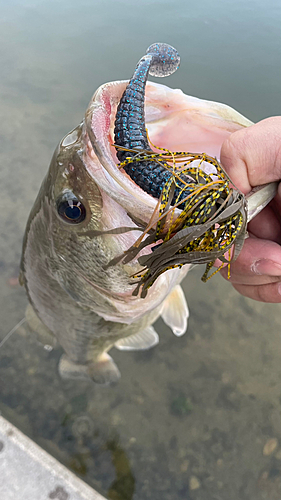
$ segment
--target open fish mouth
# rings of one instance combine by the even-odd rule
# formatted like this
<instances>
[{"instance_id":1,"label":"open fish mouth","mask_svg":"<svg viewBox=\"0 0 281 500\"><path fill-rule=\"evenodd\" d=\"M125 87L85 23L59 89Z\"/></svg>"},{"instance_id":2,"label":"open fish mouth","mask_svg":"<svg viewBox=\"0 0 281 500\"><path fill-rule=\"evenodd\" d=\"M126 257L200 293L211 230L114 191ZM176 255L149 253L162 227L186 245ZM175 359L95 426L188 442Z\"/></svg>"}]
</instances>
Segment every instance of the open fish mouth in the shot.
<instances>
[{"instance_id":1,"label":"open fish mouth","mask_svg":"<svg viewBox=\"0 0 281 500\"><path fill-rule=\"evenodd\" d=\"M145 103L145 121L150 141L158 147L162 147L174 151L203 151L209 155L219 157L221 145L230 134L243 127L250 126L252 122L228 106L210 101L206 101L186 95L180 90L167 87L159 84L148 82L146 86ZM86 113L84 134L87 147L84 153L84 162L89 172L102 189L138 219L148 223L157 204L157 199L148 194L131 179L123 169L118 168L118 161L114 145L114 126L117 107L128 81L108 83L100 87L95 93Z\"/></svg>"}]
</instances>

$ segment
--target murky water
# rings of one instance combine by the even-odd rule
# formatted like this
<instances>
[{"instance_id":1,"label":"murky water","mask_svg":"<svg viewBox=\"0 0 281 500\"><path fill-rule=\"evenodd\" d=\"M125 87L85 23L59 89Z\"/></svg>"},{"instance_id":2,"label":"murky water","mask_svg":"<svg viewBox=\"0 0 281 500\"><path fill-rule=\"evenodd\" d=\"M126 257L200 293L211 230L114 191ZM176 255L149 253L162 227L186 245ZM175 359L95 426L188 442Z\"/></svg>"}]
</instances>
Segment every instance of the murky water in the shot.
<instances>
[{"instance_id":1,"label":"murky water","mask_svg":"<svg viewBox=\"0 0 281 500\"><path fill-rule=\"evenodd\" d=\"M162 340L157 348L145 353L113 353L123 375L118 386L105 388L84 383L63 382L56 373L60 351L45 352L25 326L20 327L0 349L0 409L3 414L42 446L109 498L115 500L188 500L275 500L281 497L281 310L279 305L264 305L242 298L218 276L204 285L200 282L200 269L189 274L184 285L191 312L189 328L184 338L175 338L160 320L155 326ZM23 317L27 301L23 290L16 284L23 232L28 214L57 143L65 133L78 124L95 89L104 82L129 77L138 59L153 41L165 41L177 47L182 57L181 69L165 83L199 97L225 102L255 121L281 112L280 88L281 66L280 3L273 0L267 2L227 0L223 2L176 0L172 2L88 1L1 1L0 57L1 73L0 91L1 191L1 249L0 258L1 340Z\"/></svg>"}]
</instances>

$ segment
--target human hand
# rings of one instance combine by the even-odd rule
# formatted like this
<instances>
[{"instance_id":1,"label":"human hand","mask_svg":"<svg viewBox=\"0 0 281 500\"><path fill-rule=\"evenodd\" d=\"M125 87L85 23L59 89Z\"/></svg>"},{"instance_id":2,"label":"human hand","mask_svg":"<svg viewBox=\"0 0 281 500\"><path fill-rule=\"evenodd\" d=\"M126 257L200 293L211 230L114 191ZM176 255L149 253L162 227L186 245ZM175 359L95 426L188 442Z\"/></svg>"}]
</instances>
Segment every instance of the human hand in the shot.
<instances>
[{"instance_id":1,"label":"human hand","mask_svg":"<svg viewBox=\"0 0 281 500\"><path fill-rule=\"evenodd\" d=\"M245 242L242 250L236 261L231 264L231 275L230 280L236 290L243 295L259 301L277 303L281 303L281 182L275 197L270 204L257 215L248 225L249 238ZM254 186L281 180L281 117L273 117L264 120L248 128L242 129L230 135L228 139L222 144L220 161L235 185L245 194L249 193ZM227 266L221 270L221 275L227 279Z\"/></svg>"}]
</instances>

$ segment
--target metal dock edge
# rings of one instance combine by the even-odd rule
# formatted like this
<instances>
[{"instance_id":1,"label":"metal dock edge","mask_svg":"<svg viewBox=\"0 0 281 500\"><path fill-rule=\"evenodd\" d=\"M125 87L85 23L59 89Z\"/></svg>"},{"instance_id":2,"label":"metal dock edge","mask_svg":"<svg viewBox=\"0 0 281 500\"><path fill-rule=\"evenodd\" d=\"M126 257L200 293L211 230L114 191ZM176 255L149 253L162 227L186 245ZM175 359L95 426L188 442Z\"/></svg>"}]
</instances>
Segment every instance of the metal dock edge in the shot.
<instances>
[{"instance_id":1,"label":"metal dock edge","mask_svg":"<svg viewBox=\"0 0 281 500\"><path fill-rule=\"evenodd\" d=\"M0 499L3 500L74 500L107 500L77 477L70 471L0 415Z\"/></svg>"}]
</instances>

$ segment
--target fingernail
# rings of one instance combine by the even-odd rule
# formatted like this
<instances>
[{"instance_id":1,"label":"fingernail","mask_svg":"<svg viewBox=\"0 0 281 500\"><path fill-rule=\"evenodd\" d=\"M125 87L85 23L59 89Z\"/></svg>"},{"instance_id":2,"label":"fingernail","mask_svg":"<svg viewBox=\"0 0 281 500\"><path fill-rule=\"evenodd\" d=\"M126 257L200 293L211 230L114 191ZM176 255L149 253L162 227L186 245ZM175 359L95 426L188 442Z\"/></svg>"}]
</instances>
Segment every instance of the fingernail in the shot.
<instances>
[{"instance_id":1,"label":"fingernail","mask_svg":"<svg viewBox=\"0 0 281 500\"><path fill-rule=\"evenodd\" d=\"M267 259L261 259L254 262L251 267L251 271L255 274L260 275L277 276L281 275L281 265L271 260Z\"/></svg>"}]
</instances>

